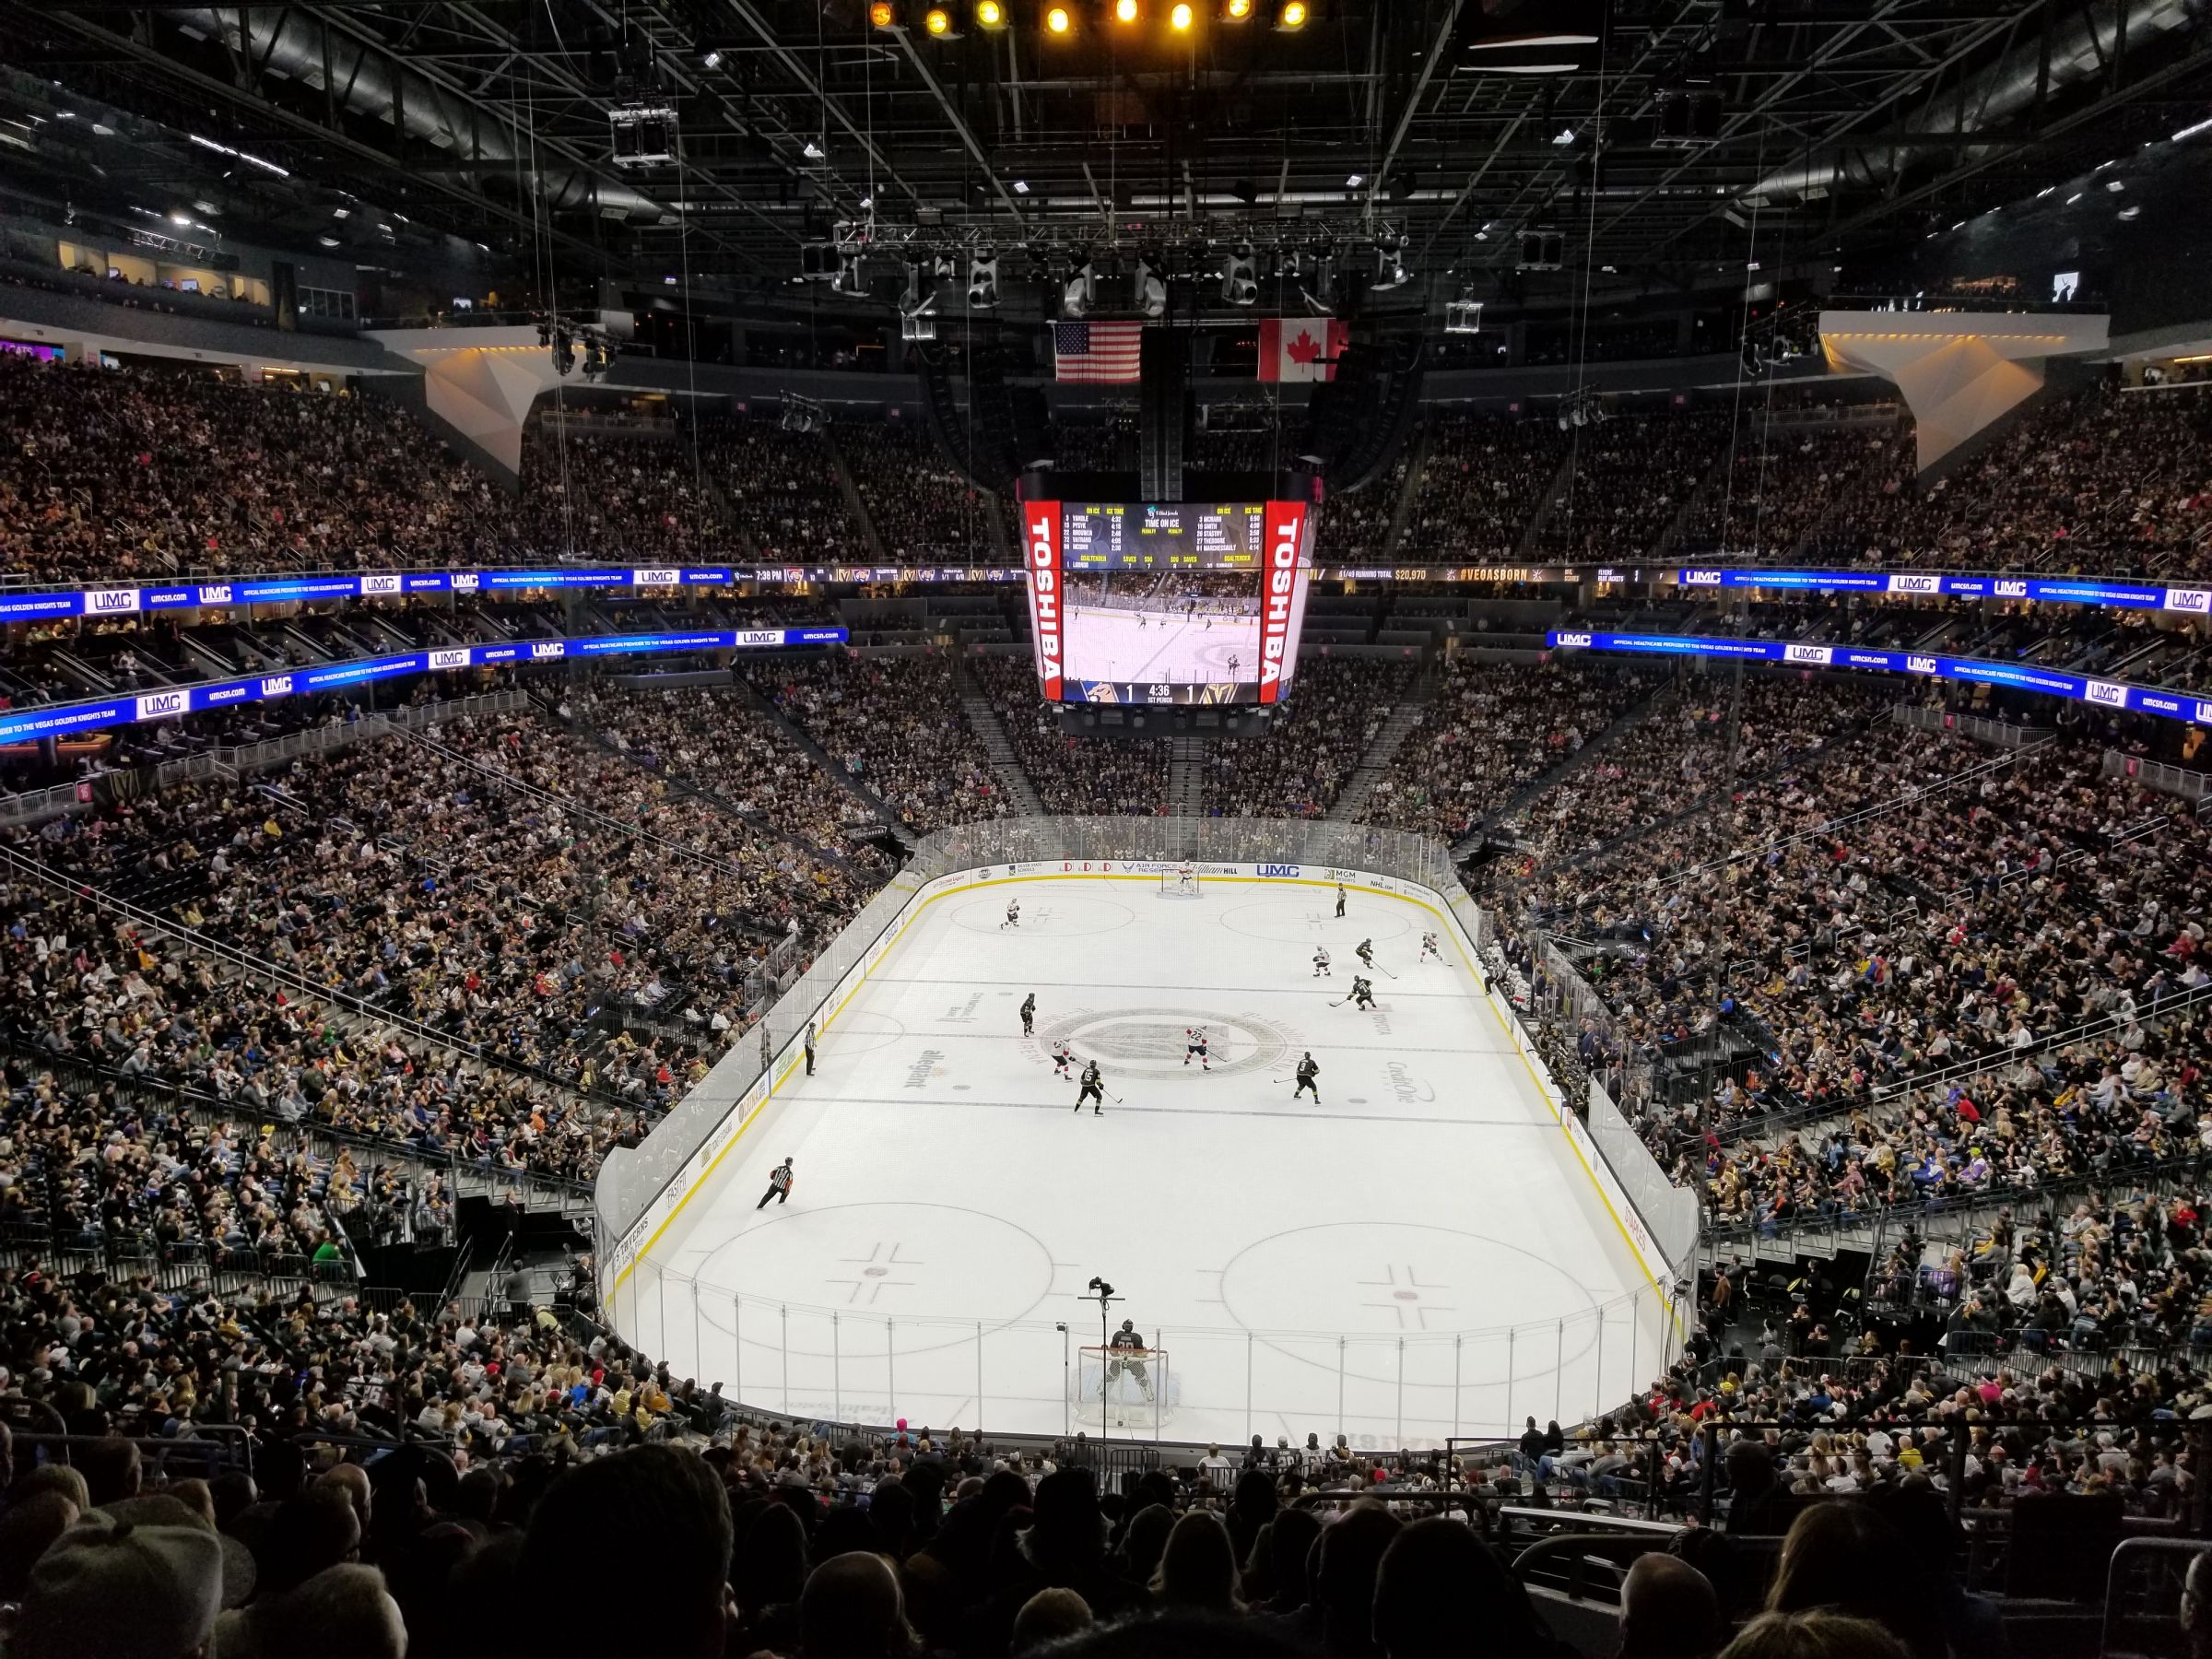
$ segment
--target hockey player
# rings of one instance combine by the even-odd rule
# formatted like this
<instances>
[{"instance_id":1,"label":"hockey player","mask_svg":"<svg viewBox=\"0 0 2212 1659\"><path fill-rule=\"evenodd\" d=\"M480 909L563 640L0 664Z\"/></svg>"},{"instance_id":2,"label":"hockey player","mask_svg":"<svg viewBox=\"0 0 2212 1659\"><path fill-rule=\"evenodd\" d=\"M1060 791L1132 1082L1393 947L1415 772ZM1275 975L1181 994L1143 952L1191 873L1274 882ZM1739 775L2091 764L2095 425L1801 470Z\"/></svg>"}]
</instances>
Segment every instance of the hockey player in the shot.
<instances>
[{"instance_id":1,"label":"hockey player","mask_svg":"<svg viewBox=\"0 0 2212 1659\"><path fill-rule=\"evenodd\" d=\"M1110 1340L1111 1356L1108 1359L1102 1398L1117 1377L1125 1373L1135 1377L1148 1402L1152 1394L1144 1356L1149 1351L1142 1335L1134 1331L1133 1321L1125 1320Z\"/></svg>"},{"instance_id":2,"label":"hockey player","mask_svg":"<svg viewBox=\"0 0 2212 1659\"><path fill-rule=\"evenodd\" d=\"M1020 907L1018 899L1009 900L1002 928L1018 926Z\"/></svg>"},{"instance_id":3,"label":"hockey player","mask_svg":"<svg viewBox=\"0 0 2212 1659\"><path fill-rule=\"evenodd\" d=\"M1347 890L1340 880L1336 885L1336 892L1335 914L1336 919L1342 919L1346 916L1347 900Z\"/></svg>"},{"instance_id":4,"label":"hockey player","mask_svg":"<svg viewBox=\"0 0 2212 1659\"><path fill-rule=\"evenodd\" d=\"M1355 949L1355 954L1366 968L1372 970L1374 966L1372 959L1372 946L1371 939L1363 939Z\"/></svg>"},{"instance_id":5,"label":"hockey player","mask_svg":"<svg viewBox=\"0 0 2212 1659\"><path fill-rule=\"evenodd\" d=\"M1094 1104L1094 1115L1102 1115L1102 1075L1096 1059L1087 1063L1081 1077L1078 1100L1074 1110L1078 1113L1084 1101L1088 1100Z\"/></svg>"},{"instance_id":6,"label":"hockey player","mask_svg":"<svg viewBox=\"0 0 2212 1659\"><path fill-rule=\"evenodd\" d=\"M1315 1105L1320 1104L1316 1079L1319 1067L1308 1050L1302 1055L1296 1068L1297 1088L1294 1091L1294 1100L1301 1094L1312 1091Z\"/></svg>"},{"instance_id":7,"label":"hockey player","mask_svg":"<svg viewBox=\"0 0 2212 1659\"><path fill-rule=\"evenodd\" d=\"M1355 1006L1363 1010L1371 1010L1374 1006L1374 999L1371 984L1365 978L1355 975L1352 985L1351 999Z\"/></svg>"},{"instance_id":8,"label":"hockey player","mask_svg":"<svg viewBox=\"0 0 2212 1659\"><path fill-rule=\"evenodd\" d=\"M786 1203L793 1184L793 1159L788 1157L771 1171L767 1191L756 1206L757 1210L765 1207L771 1198L782 1204Z\"/></svg>"},{"instance_id":9,"label":"hockey player","mask_svg":"<svg viewBox=\"0 0 2212 1659\"><path fill-rule=\"evenodd\" d=\"M1210 1071L1207 1037L1204 1027L1186 1028L1186 1052L1183 1063L1186 1068L1194 1054L1199 1061L1203 1071Z\"/></svg>"},{"instance_id":10,"label":"hockey player","mask_svg":"<svg viewBox=\"0 0 2212 1659\"><path fill-rule=\"evenodd\" d=\"M1441 962L1441 959L1437 934L1432 931L1423 933L1421 942L1420 959L1424 961L1433 957Z\"/></svg>"},{"instance_id":11,"label":"hockey player","mask_svg":"<svg viewBox=\"0 0 2212 1659\"><path fill-rule=\"evenodd\" d=\"M1033 1023L1036 1007L1036 999L1033 991L1028 996L1020 1007L1019 1012L1025 1037L1033 1035Z\"/></svg>"},{"instance_id":12,"label":"hockey player","mask_svg":"<svg viewBox=\"0 0 2212 1659\"><path fill-rule=\"evenodd\" d=\"M1070 1074L1069 1067L1075 1063L1072 1049L1067 1041L1064 1039L1056 1041L1053 1048L1053 1054L1056 1076L1066 1078Z\"/></svg>"},{"instance_id":13,"label":"hockey player","mask_svg":"<svg viewBox=\"0 0 2212 1659\"><path fill-rule=\"evenodd\" d=\"M1313 957L1314 968L1314 977L1325 977L1330 976L1331 957L1325 947L1318 947Z\"/></svg>"}]
</instances>

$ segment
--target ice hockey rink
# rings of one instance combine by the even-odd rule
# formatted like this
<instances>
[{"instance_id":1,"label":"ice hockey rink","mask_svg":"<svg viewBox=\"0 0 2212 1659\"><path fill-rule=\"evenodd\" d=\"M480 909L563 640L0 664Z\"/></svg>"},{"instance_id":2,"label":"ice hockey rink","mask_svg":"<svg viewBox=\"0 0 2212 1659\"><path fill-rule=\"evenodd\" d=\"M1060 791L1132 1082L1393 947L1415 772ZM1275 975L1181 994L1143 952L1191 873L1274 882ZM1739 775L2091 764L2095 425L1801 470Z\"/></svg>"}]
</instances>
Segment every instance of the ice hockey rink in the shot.
<instances>
[{"instance_id":1,"label":"ice hockey rink","mask_svg":"<svg viewBox=\"0 0 2212 1659\"><path fill-rule=\"evenodd\" d=\"M1163 895L1158 877L1019 878L953 889L925 903L823 1030L815 1075L791 1074L651 1246L613 1302L621 1332L684 1374L753 1406L802 1418L1198 1441L1346 1434L1356 1446L1417 1445L1516 1431L1525 1415L1571 1422L1620 1402L1662 1366L1671 1317L1447 926L1421 902L1356 887L1341 920L1326 883L1203 877L1195 898ZM1094 1276L1112 1285L1112 1326L1127 1318L1159 1355L1100 1398L1100 1307L1085 1292ZM1109 1097L1095 1115L1050 1058L1056 1039L1101 1064ZM1363 1014L1346 1002L1359 941L1373 940L1378 1008ZM1321 1104L1293 1100L1292 1067L1308 1049L1320 1065ZM789 1203L759 1207L771 1167L789 1156L796 1171ZM1186 1027L1206 1029L1211 1071L1184 1061ZM1444 959L1419 960L1422 933L1439 932ZM1019 1006L1035 994L1035 1035L1023 1035ZM1334 955L1331 977L1314 977L1315 947Z\"/></svg>"}]
</instances>

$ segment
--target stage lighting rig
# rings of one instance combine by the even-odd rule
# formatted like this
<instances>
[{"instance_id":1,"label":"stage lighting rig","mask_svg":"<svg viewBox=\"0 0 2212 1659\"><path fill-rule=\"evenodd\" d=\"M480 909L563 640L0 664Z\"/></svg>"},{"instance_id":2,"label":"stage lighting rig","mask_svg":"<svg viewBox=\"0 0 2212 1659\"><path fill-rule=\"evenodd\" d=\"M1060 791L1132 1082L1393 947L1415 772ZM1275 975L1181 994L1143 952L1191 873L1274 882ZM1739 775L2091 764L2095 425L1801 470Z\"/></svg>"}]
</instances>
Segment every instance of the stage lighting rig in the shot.
<instances>
[{"instance_id":1,"label":"stage lighting rig","mask_svg":"<svg viewBox=\"0 0 2212 1659\"><path fill-rule=\"evenodd\" d=\"M1095 266L1087 253L1071 255L1071 269L1062 287L1062 314L1068 319L1079 319L1086 315L1096 300Z\"/></svg>"},{"instance_id":2,"label":"stage lighting rig","mask_svg":"<svg viewBox=\"0 0 2212 1659\"><path fill-rule=\"evenodd\" d=\"M1482 301L1462 297L1445 303L1444 333L1448 335L1478 335L1481 331Z\"/></svg>"},{"instance_id":3,"label":"stage lighting rig","mask_svg":"<svg viewBox=\"0 0 2212 1659\"><path fill-rule=\"evenodd\" d=\"M678 116L675 109L660 102L619 105L608 112L613 163L618 169L635 169L671 163L676 159L674 146Z\"/></svg>"},{"instance_id":4,"label":"stage lighting rig","mask_svg":"<svg viewBox=\"0 0 2212 1659\"><path fill-rule=\"evenodd\" d=\"M1324 233L1315 239L1300 263L1300 295L1313 315L1334 316L1335 300L1336 257L1334 239Z\"/></svg>"},{"instance_id":5,"label":"stage lighting rig","mask_svg":"<svg viewBox=\"0 0 2212 1659\"><path fill-rule=\"evenodd\" d=\"M1050 37L1064 40L1073 37L1077 27L1077 12L1074 6L1063 3L1045 6L1041 17L1043 30Z\"/></svg>"},{"instance_id":6,"label":"stage lighting rig","mask_svg":"<svg viewBox=\"0 0 2212 1659\"><path fill-rule=\"evenodd\" d=\"M1156 248L1140 253L1137 258L1133 290L1135 304L1147 318L1156 319L1164 315L1167 306L1168 295L1164 271L1164 255Z\"/></svg>"},{"instance_id":7,"label":"stage lighting rig","mask_svg":"<svg viewBox=\"0 0 2212 1659\"><path fill-rule=\"evenodd\" d=\"M1409 281L1409 274L1404 263L1404 240L1394 233L1386 230L1377 236L1374 242L1375 274L1370 288L1378 291L1394 289L1404 286Z\"/></svg>"}]
</instances>

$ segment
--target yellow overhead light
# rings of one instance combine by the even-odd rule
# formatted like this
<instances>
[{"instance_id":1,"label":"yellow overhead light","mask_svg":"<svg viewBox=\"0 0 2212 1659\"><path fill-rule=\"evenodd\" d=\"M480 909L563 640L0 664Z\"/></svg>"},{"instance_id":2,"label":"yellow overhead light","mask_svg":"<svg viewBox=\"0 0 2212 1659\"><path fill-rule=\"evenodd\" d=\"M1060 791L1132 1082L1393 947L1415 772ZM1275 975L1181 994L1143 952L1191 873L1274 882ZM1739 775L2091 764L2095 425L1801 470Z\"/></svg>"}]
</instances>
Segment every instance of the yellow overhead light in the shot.
<instances>
[{"instance_id":1,"label":"yellow overhead light","mask_svg":"<svg viewBox=\"0 0 2212 1659\"><path fill-rule=\"evenodd\" d=\"M1044 14L1044 25L1047 32L1056 36L1066 37L1074 31L1074 17L1070 7L1061 5L1048 6Z\"/></svg>"},{"instance_id":2,"label":"yellow overhead light","mask_svg":"<svg viewBox=\"0 0 2212 1659\"><path fill-rule=\"evenodd\" d=\"M994 30L1004 29L1006 24L1006 16L1001 0L978 0L974 15L978 26L985 29Z\"/></svg>"},{"instance_id":3,"label":"yellow overhead light","mask_svg":"<svg viewBox=\"0 0 2212 1659\"><path fill-rule=\"evenodd\" d=\"M879 29L889 29L897 25L897 11L889 0L874 0L869 8L868 14L871 26Z\"/></svg>"},{"instance_id":4,"label":"yellow overhead light","mask_svg":"<svg viewBox=\"0 0 2212 1659\"><path fill-rule=\"evenodd\" d=\"M1118 22L1124 25L1133 25L1140 19L1140 0L1115 0L1114 16Z\"/></svg>"},{"instance_id":5,"label":"yellow overhead light","mask_svg":"<svg viewBox=\"0 0 2212 1659\"><path fill-rule=\"evenodd\" d=\"M1171 29L1179 32L1187 32L1192 27L1194 20L1194 8L1189 3L1179 3L1172 6L1170 15Z\"/></svg>"},{"instance_id":6,"label":"yellow overhead light","mask_svg":"<svg viewBox=\"0 0 2212 1659\"><path fill-rule=\"evenodd\" d=\"M949 11L943 7L932 7L924 13L924 28L932 37L946 38L952 34L952 19Z\"/></svg>"},{"instance_id":7,"label":"yellow overhead light","mask_svg":"<svg viewBox=\"0 0 2212 1659\"><path fill-rule=\"evenodd\" d=\"M1224 0L1222 16L1226 21L1241 22L1249 20L1253 11L1253 0Z\"/></svg>"},{"instance_id":8,"label":"yellow overhead light","mask_svg":"<svg viewBox=\"0 0 2212 1659\"><path fill-rule=\"evenodd\" d=\"M1279 10L1277 28L1288 30L1295 30L1303 27L1308 20L1309 9L1303 0L1286 0Z\"/></svg>"}]
</instances>

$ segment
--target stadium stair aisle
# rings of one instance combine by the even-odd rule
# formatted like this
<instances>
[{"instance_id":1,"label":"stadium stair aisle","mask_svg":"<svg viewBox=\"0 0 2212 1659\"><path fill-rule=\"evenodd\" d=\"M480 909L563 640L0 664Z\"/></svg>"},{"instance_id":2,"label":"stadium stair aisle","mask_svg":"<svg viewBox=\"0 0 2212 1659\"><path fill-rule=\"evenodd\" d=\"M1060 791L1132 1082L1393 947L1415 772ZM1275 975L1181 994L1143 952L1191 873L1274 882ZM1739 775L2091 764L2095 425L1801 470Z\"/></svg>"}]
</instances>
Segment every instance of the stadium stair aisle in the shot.
<instances>
[{"instance_id":1,"label":"stadium stair aisle","mask_svg":"<svg viewBox=\"0 0 2212 1659\"><path fill-rule=\"evenodd\" d=\"M912 850L915 838L900 822L898 815L880 796L846 768L836 762L806 731L793 722L745 678L736 678L732 684L745 698L753 713L785 735L822 772L897 837L902 846Z\"/></svg>"},{"instance_id":2,"label":"stadium stair aisle","mask_svg":"<svg viewBox=\"0 0 2212 1659\"><path fill-rule=\"evenodd\" d=\"M1386 774L1400 747L1419 723L1433 701L1440 679L1433 664L1430 665L1391 712L1324 817L1333 820L1348 821L1357 818L1364 809L1378 782ZM1171 773L1170 812L1184 810L1176 802Z\"/></svg>"},{"instance_id":3,"label":"stadium stair aisle","mask_svg":"<svg viewBox=\"0 0 2212 1659\"><path fill-rule=\"evenodd\" d=\"M836 441L833 425L822 429L822 442L830 456L839 489L853 518L859 527L866 545L871 563L883 564L890 562L882 535L866 507L841 447Z\"/></svg>"},{"instance_id":4,"label":"stadium stair aisle","mask_svg":"<svg viewBox=\"0 0 2212 1659\"><path fill-rule=\"evenodd\" d=\"M958 681L962 711L988 757L994 774L1021 814L1041 815L1044 808L1033 784L1022 768L993 705L976 685L963 658L958 664Z\"/></svg>"},{"instance_id":5,"label":"stadium stair aisle","mask_svg":"<svg viewBox=\"0 0 2212 1659\"><path fill-rule=\"evenodd\" d=\"M1167 789L1168 812L1172 818L1203 817L1203 776L1206 745L1203 739L1189 735L1171 738Z\"/></svg>"}]
</instances>

